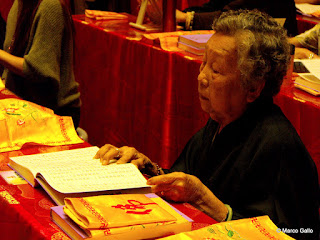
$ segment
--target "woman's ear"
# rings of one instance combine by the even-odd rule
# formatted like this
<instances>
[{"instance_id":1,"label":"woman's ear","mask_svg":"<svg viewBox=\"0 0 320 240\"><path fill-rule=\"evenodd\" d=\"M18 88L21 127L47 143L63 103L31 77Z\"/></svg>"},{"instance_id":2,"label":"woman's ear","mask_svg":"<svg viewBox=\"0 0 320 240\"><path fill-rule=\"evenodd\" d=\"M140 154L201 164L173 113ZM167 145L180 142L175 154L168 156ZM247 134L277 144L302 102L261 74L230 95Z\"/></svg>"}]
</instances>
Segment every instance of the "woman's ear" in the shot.
<instances>
[{"instance_id":1,"label":"woman's ear","mask_svg":"<svg viewBox=\"0 0 320 240\"><path fill-rule=\"evenodd\" d=\"M256 100L260 95L265 85L265 82L264 82L260 84L257 84L259 85L253 87L248 91L247 98L247 102L250 103Z\"/></svg>"}]
</instances>

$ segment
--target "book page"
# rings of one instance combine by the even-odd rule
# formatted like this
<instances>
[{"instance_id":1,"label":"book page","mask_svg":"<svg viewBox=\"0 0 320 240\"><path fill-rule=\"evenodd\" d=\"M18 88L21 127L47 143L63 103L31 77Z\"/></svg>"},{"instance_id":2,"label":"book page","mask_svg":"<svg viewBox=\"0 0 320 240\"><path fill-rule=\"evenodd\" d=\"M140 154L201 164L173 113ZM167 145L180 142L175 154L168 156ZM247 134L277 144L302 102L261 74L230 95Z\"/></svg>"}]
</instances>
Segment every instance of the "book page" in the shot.
<instances>
[{"instance_id":1,"label":"book page","mask_svg":"<svg viewBox=\"0 0 320 240\"><path fill-rule=\"evenodd\" d=\"M303 76L306 75L306 77L310 78L310 75L313 75L317 78L313 78L313 80L318 79L320 79L320 67L319 69L320 64L320 60L318 59L306 59L300 60L295 59L294 62L294 71L298 73L301 77L305 77ZM308 71L302 71L300 72L295 69L295 67L297 63L299 63L303 65L307 70Z\"/></svg>"},{"instance_id":2,"label":"book page","mask_svg":"<svg viewBox=\"0 0 320 240\"><path fill-rule=\"evenodd\" d=\"M315 12L320 10L320 5L315 5L307 3L304 3L300 4L295 4L296 8L301 11L300 12L300 13L309 15Z\"/></svg>"},{"instance_id":3,"label":"book page","mask_svg":"<svg viewBox=\"0 0 320 240\"><path fill-rule=\"evenodd\" d=\"M146 184L146 180L134 164L120 164L102 165L99 159L93 159L99 148L97 147L89 147L85 148L56 152L30 155L12 158L12 160L23 166L27 167L34 173L35 171L39 173L42 178L54 189L62 193L70 193L89 192L124 189L148 187L151 187Z\"/></svg>"}]
</instances>

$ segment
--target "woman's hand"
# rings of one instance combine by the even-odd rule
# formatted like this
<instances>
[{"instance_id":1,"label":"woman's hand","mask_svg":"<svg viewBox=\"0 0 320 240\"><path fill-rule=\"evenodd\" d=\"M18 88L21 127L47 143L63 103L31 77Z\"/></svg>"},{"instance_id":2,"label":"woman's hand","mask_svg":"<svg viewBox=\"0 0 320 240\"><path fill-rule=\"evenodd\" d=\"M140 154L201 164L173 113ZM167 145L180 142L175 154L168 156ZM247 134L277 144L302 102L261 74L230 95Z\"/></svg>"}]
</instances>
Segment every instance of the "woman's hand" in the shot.
<instances>
[{"instance_id":1,"label":"woman's hand","mask_svg":"<svg viewBox=\"0 0 320 240\"><path fill-rule=\"evenodd\" d=\"M315 54L311 51L305 48L301 48L297 47L296 49L295 47L295 51L294 58L297 59L319 59L320 57L316 54Z\"/></svg>"},{"instance_id":2,"label":"woman's hand","mask_svg":"<svg viewBox=\"0 0 320 240\"><path fill-rule=\"evenodd\" d=\"M216 220L220 222L225 220L228 213L228 210L224 204L195 176L187 174L180 172L176 172L172 173L153 177L147 180L147 184L151 185L152 192L156 193L162 197L166 199L178 202L189 202L197 208L203 211L210 216Z\"/></svg>"},{"instance_id":3,"label":"woman's hand","mask_svg":"<svg viewBox=\"0 0 320 240\"><path fill-rule=\"evenodd\" d=\"M204 185L198 178L192 175L186 174L182 172L173 172L165 175L153 177L148 180L146 184L152 185L152 192L157 193L162 196L169 200L180 202L194 202L198 199Z\"/></svg>"},{"instance_id":4,"label":"woman's hand","mask_svg":"<svg viewBox=\"0 0 320 240\"><path fill-rule=\"evenodd\" d=\"M149 158L132 147L125 146L118 148L110 144L107 144L102 147L99 150L96 154L94 158L99 158L102 165L107 165L111 163L115 162L118 164L128 163L130 162L137 166L140 171L149 175L153 176L165 173L158 167L158 165L152 162Z\"/></svg>"}]
</instances>

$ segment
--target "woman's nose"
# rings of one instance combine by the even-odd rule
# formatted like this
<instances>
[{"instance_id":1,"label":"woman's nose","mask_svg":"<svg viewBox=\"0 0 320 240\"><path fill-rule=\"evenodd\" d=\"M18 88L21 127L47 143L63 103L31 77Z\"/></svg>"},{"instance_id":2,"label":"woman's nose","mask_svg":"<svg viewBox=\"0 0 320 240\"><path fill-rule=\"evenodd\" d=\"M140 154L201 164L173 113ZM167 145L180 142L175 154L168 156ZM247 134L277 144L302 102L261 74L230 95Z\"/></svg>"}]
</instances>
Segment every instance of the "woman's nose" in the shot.
<instances>
[{"instance_id":1,"label":"woman's nose","mask_svg":"<svg viewBox=\"0 0 320 240\"><path fill-rule=\"evenodd\" d=\"M206 75L202 72L204 71L201 71L198 76L198 79L200 86L205 88L208 87L209 83L208 85L208 81Z\"/></svg>"}]
</instances>

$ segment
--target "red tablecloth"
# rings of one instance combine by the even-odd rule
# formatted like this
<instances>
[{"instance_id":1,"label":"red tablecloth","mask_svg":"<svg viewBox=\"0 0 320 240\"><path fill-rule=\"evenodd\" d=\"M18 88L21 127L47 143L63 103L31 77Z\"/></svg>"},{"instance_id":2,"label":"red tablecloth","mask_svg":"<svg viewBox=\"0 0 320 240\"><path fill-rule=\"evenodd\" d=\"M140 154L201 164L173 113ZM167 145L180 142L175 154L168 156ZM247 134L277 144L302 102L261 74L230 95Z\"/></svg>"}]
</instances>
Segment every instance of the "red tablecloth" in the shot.
<instances>
[{"instance_id":1,"label":"red tablecloth","mask_svg":"<svg viewBox=\"0 0 320 240\"><path fill-rule=\"evenodd\" d=\"M285 79L284 83L279 94L275 98L275 103L280 106L282 110L286 116L291 122L297 131L306 147L308 150L316 165L318 170L319 181L320 183L320 123L319 125L320 117L320 97L315 97L303 91L298 89L293 86L293 81Z\"/></svg>"}]
</instances>

